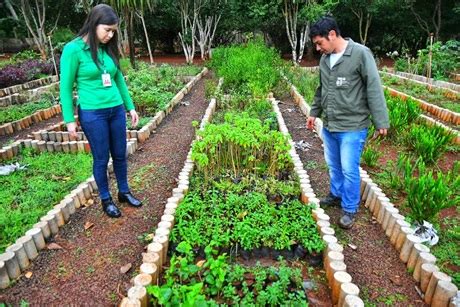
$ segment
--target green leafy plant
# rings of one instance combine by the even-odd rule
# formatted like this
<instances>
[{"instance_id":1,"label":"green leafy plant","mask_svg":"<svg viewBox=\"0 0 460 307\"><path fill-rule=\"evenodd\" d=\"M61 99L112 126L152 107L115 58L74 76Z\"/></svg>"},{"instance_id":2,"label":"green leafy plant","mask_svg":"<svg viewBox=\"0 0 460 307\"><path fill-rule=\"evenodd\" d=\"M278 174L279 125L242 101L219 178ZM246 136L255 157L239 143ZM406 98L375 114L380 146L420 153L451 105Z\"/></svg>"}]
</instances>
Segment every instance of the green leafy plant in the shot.
<instances>
[{"instance_id":1,"label":"green leafy plant","mask_svg":"<svg viewBox=\"0 0 460 307\"><path fill-rule=\"evenodd\" d=\"M382 154L376 146L371 144L369 144L363 149L362 159L368 167L375 167L377 164L378 160L382 155Z\"/></svg>"}]
</instances>

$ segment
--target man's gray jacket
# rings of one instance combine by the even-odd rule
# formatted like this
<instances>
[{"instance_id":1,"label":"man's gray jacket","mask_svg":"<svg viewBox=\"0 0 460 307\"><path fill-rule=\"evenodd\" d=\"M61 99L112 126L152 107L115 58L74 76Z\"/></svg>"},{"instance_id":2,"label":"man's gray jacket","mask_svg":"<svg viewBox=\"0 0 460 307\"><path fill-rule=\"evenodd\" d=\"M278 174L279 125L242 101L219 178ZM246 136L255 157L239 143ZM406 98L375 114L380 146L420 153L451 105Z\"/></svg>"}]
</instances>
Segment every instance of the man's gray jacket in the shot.
<instances>
[{"instance_id":1,"label":"man's gray jacket","mask_svg":"<svg viewBox=\"0 0 460 307\"><path fill-rule=\"evenodd\" d=\"M343 55L331 69L330 66L330 55L322 55L320 62L320 85L316 92L310 113L310 116L317 117L323 116L324 127L333 132L356 131L369 127L370 123L370 114L376 129L389 128L389 117L378 70L371 52L368 48L347 38L348 44Z\"/></svg>"}]
</instances>

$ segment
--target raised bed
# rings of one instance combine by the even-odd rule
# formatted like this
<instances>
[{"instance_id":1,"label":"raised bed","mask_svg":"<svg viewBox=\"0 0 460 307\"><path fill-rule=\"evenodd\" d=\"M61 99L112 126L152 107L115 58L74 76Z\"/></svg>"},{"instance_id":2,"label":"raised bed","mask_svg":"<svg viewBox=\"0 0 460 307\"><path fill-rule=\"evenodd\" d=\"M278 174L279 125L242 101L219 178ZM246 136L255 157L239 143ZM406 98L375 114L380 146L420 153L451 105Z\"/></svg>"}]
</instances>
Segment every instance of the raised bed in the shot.
<instances>
[{"instance_id":1,"label":"raised bed","mask_svg":"<svg viewBox=\"0 0 460 307\"><path fill-rule=\"evenodd\" d=\"M10 281L15 279L20 276L22 270L26 269L29 265L37 256L38 251L45 247L45 239L50 237L56 234L59 228L69 221L70 216L74 213L76 209L87 203L87 201L91 202L92 194L97 188L94 179L91 177L70 193L45 216L41 218L41 222L37 224L22 237L16 241L8 251L0 255L0 288L5 288L10 285ZM19 140L12 149L7 150L9 160L11 153L18 155L21 146L31 147L40 151L55 151L55 145L59 150L72 152L72 149L90 151L86 141L56 142L49 142L34 140ZM138 140L135 138L129 140L127 146L127 152L132 155L138 147ZM205 67L202 72L192 79L193 84L208 71ZM113 165L109 161L109 171L113 171ZM167 114L172 110L169 104L166 110ZM146 125L146 129L151 129L152 122ZM162 115L158 123L165 117ZM186 89L189 91L191 87Z\"/></svg>"},{"instance_id":2,"label":"raised bed","mask_svg":"<svg viewBox=\"0 0 460 307\"><path fill-rule=\"evenodd\" d=\"M420 239L414 235L414 231L401 213L379 187L373 181L365 170L361 169L361 197L367 207L377 222L381 224L382 228L400 256L401 261L405 262L408 269L412 274L414 279L419 285L419 290L425 301L429 305L433 304L437 306L445 306L458 304L458 289L451 281L449 276L439 271L439 269L436 265L436 257L430 253L430 249L421 243ZM310 107L294 86L290 84L291 88L291 93L305 116L309 117ZM322 120L317 118L315 122L315 132L322 131Z\"/></svg>"},{"instance_id":3,"label":"raised bed","mask_svg":"<svg viewBox=\"0 0 460 307\"><path fill-rule=\"evenodd\" d=\"M416 80L424 83L428 83L434 85L438 87L455 90L455 91L460 92L460 85L458 84L453 83L439 80L434 80L433 78L429 78L419 75L403 72L398 72L400 71L393 73L395 74L412 80Z\"/></svg>"}]
</instances>

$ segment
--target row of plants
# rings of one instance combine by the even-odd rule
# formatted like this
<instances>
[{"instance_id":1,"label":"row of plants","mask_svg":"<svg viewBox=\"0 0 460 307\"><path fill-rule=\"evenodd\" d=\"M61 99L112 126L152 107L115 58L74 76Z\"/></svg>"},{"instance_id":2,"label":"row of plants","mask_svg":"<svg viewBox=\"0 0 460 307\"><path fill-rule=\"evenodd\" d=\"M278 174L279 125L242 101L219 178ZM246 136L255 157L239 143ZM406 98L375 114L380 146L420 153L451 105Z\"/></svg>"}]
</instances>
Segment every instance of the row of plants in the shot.
<instances>
[{"instance_id":1,"label":"row of plants","mask_svg":"<svg viewBox=\"0 0 460 307\"><path fill-rule=\"evenodd\" d=\"M363 162L369 167L368 171L376 182L390 197L393 203L397 204L408 220L417 226L422 225L425 220L432 223L440 235L440 242L432 248L434 256L441 255L437 263L441 269L453 277L455 284L460 285L460 260L458 256L460 250L458 246L452 248L452 238L458 237L458 232L460 193L460 162L458 158L460 146L450 144L453 136L440 127L427 125L419 122L418 118L421 111L416 102L409 100L403 101L399 98L386 94L387 104L389 109L390 121L392 125L389 137L382 141L375 140L366 145L363 155ZM441 211L455 207L451 223L456 224L457 228L449 229L439 217ZM395 153L395 160L388 160L385 165L380 165L379 160L384 154L388 154ZM446 157L450 157L451 161L443 162ZM372 128L369 133L374 133Z\"/></svg>"},{"instance_id":2,"label":"row of plants","mask_svg":"<svg viewBox=\"0 0 460 307\"><path fill-rule=\"evenodd\" d=\"M200 72L202 68L195 66L184 67L182 66L173 66L164 64L153 67L145 63L139 63L137 69L128 69L127 76L129 87L129 92L139 111L141 116L153 116L159 111L164 110L169 102L186 83L183 77L188 76L194 76Z\"/></svg>"},{"instance_id":3,"label":"row of plants","mask_svg":"<svg viewBox=\"0 0 460 307\"><path fill-rule=\"evenodd\" d=\"M316 90L319 85L319 76L318 72L307 70L294 66L287 66L283 69L283 73L287 78L291 82L292 82L299 92L305 99L306 103L311 104L313 100Z\"/></svg>"},{"instance_id":4,"label":"row of plants","mask_svg":"<svg viewBox=\"0 0 460 307\"><path fill-rule=\"evenodd\" d=\"M92 159L91 155L84 153L71 154L61 153L39 153L30 148L26 148L21 151L19 155L8 161L4 164L18 164L25 167L7 175L0 176L0 226L0 253L35 224L43 216L77 185L91 176L92 164Z\"/></svg>"},{"instance_id":5,"label":"row of plants","mask_svg":"<svg viewBox=\"0 0 460 307\"><path fill-rule=\"evenodd\" d=\"M250 306L306 305L306 294L302 286L303 276L299 270L286 261L272 261L280 256L301 258L299 264L309 254L320 254L324 246L311 213L312 208L299 202L300 188L289 153L290 146L286 137L278 131L277 123L270 103L264 98L269 90L277 85L272 74L264 73L270 71L279 79L275 65L277 61L270 50L257 43L250 43L246 45L219 49L213 54L219 54L212 65L224 80L223 92L218 95L218 109L211 123L198 132L198 137L192 148L192 158L197 166L190 181L189 191L176 210L176 221L170 238L171 264L163 278L163 285L150 287L149 292L153 295L155 305L225 305L238 304ZM255 258L265 259L270 265L243 265L242 261Z\"/></svg>"},{"instance_id":6,"label":"row of plants","mask_svg":"<svg viewBox=\"0 0 460 307\"><path fill-rule=\"evenodd\" d=\"M51 97L47 97L43 96L40 100L26 103L17 105L12 105L0 108L0 125L11 122L19 120L23 118L31 115L37 111L51 107L54 103Z\"/></svg>"},{"instance_id":7,"label":"row of plants","mask_svg":"<svg viewBox=\"0 0 460 307\"><path fill-rule=\"evenodd\" d=\"M390 76L385 74L381 74L382 83L385 85L407 94L425 101L429 103L434 104L446 109L456 112L460 113L460 94L444 89L426 86L415 82L410 80L404 79L394 76Z\"/></svg>"},{"instance_id":8,"label":"row of plants","mask_svg":"<svg viewBox=\"0 0 460 307\"><path fill-rule=\"evenodd\" d=\"M44 61L40 59L31 59L15 64L9 64L5 66L0 69L0 88L3 88L15 85L20 84L33 80L55 74L55 70L53 62L49 60ZM58 65L58 71L59 67L60 58L56 56L56 65Z\"/></svg>"}]
</instances>

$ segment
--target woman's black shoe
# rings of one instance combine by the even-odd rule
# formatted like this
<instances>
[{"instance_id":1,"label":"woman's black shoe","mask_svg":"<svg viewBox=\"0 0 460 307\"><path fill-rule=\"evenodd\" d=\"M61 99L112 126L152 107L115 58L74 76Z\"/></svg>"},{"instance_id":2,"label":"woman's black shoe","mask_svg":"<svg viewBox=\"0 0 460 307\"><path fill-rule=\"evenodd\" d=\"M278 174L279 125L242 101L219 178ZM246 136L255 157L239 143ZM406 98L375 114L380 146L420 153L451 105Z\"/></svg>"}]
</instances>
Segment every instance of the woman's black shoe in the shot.
<instances>
[{"instance_id":1,"label":"woman's black shoe","mask_svg":"<svg viewBox=\"0 0 460 307\"><path fill-rule=\"evenodd\" d=\"M118 196L118 198L119 202L126 203L127 203L132 206L137 207L138 207L142 206L142 202L134 197L130 192L126 193L120 193L119 191Z\"/></svg>"},{"instance_id":2,"label":"woman's black shoe","mask_svg":"<svg viewBox=\"0 0 460 307\"><path fill-rule=\"evenodd\" d=\"M115 218L117 218L121 216L121 213L119 209L114 203L112 199L113 198L111 198L100 201L102 202L103 209L106 214L110 217Z\"/></svg>"}]
</instances>

